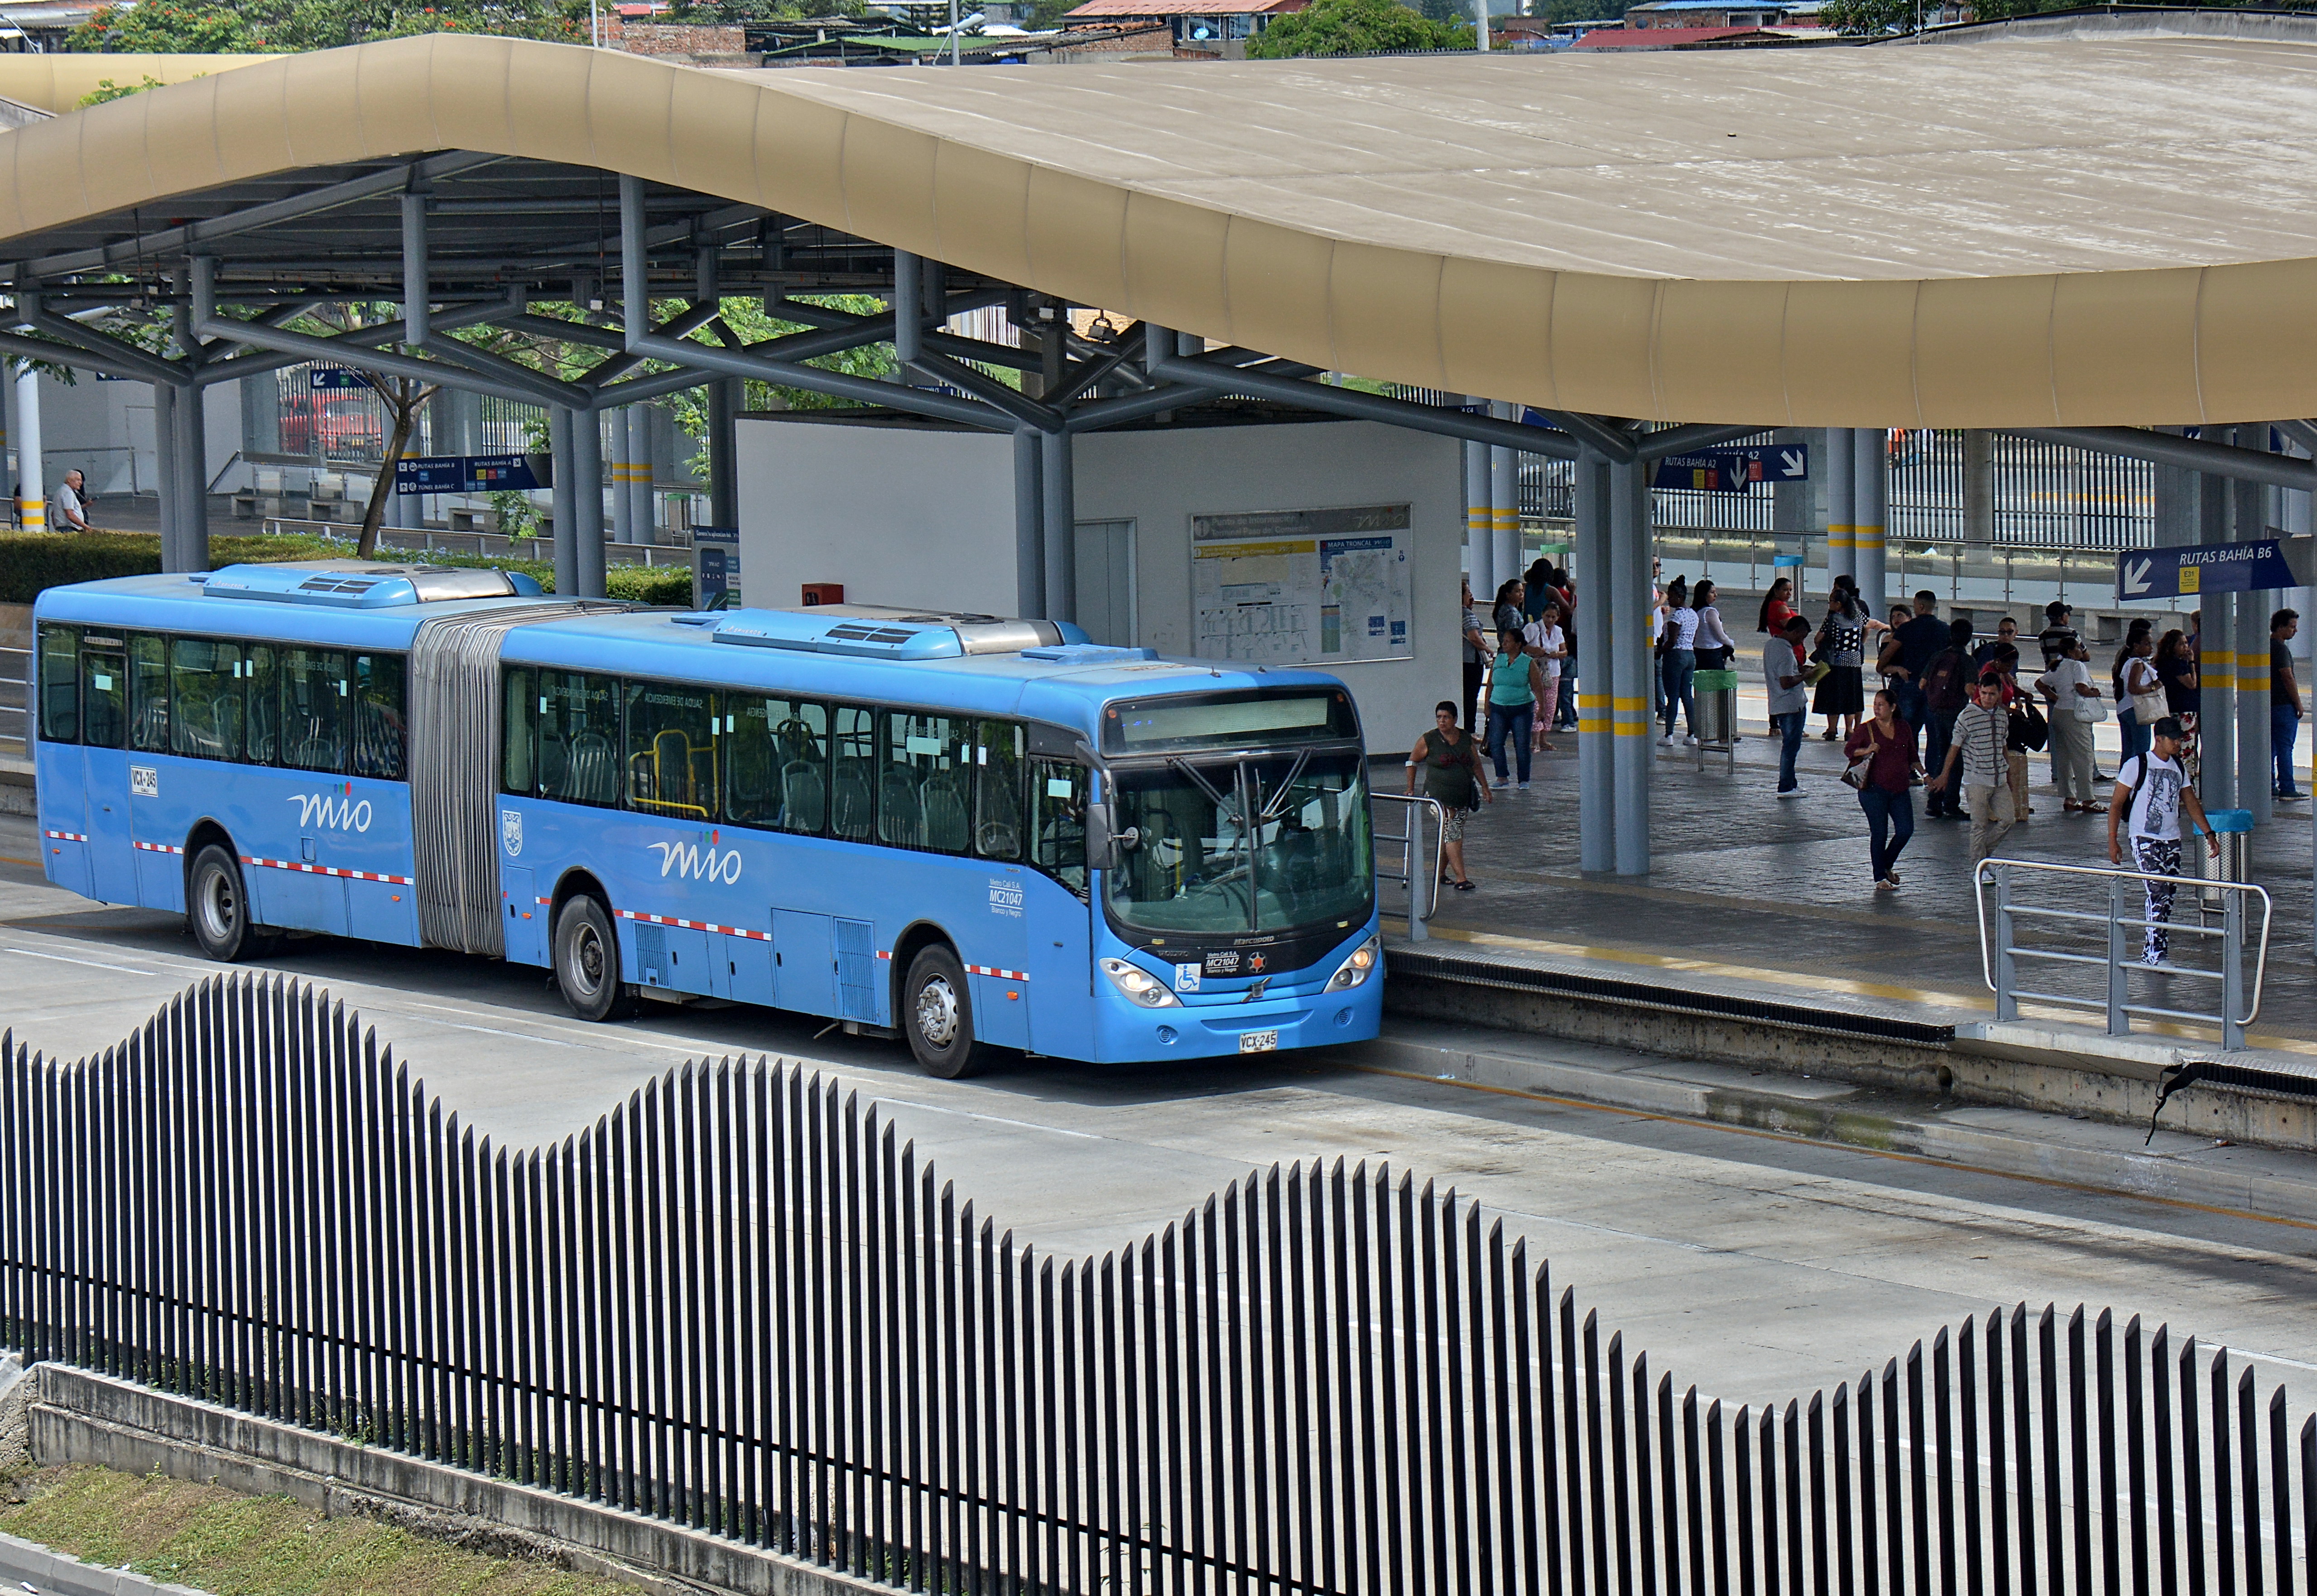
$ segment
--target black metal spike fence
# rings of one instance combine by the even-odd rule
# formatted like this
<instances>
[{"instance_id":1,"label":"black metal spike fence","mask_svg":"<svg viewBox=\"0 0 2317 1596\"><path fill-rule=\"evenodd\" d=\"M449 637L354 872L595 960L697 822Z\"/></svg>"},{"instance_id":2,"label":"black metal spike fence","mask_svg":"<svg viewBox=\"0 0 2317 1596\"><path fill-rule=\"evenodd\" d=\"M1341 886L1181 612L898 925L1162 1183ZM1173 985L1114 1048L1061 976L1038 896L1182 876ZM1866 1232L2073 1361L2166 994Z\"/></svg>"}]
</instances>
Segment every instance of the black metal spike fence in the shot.
<instances>
[{"instance_id":1,"label":"black metal spike fence","mask_svg":"<svg viewBox=\"0 0 2317 1596\"><path fill-rule=\"evenodd\" d=\"M1255 1172L1155 1234L1096 1258L1057 1258L1017 1242L940 1181L875 1107L824 1078L765 1060L684 1064L561 1143L516 1151L474 1135L326 994L277 978L208 981L103 1056L63 1065L0 1041L0 1344L257 1414L656 1516L908 1590L953 1592L1594 1592L1785 1596L2148 1591L2284 1596L2312 1587L2306 1529L2317 1517L2317 1432L2227 1353L2106 1314L2011 1308L1959 1323L1832 1391L1734 1411L1654 1371L1467 1199L1380 1168L1308 1164Z\"/></svg>"}]
</instances>

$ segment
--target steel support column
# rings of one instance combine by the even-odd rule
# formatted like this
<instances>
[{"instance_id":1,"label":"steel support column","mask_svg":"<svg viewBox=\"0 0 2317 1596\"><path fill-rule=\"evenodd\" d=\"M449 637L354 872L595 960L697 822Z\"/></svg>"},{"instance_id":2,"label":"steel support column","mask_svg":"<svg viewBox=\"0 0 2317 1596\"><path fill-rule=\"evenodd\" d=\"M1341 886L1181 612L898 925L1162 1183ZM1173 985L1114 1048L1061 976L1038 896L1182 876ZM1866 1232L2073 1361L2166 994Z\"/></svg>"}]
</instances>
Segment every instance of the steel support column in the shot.
<instances>
[{"instance_id":1,"label":"steel support column","mask_svg":"<svg viewBox=\"0 0 2317 1596\"><path fill-rule=\"evenodd\" d=\"M2250 811L2257 824L2268 821L2273 814L2268 634L2268 617L2279 595L2263 591L2236 594L2235 650L2237 665L2238 789L2236 807ZM2267 536L2266 488L2259 482L2240 480L2232 484L2234 541L2241 542ZM2266 440L2268 426L2241 429L2240 435Z\"/></svg>"},{"instance_id":2,"label":"steel support column","mask_svg":"<svg viewBox=\"0 0 2317 1596\"><path fill-rule=\"evenodd\" d=\"M1468 579L1484 619L1494 593L1493 543L1488 469L1488 445L1467 440L1463 446L1465 504L1465 568Z\"/></svg>"},{"instance_id":3,"label":"steel support column","mask_svg":"<svg viewBox=\"0 0 2317 1596\"><path fill-rule=\"evenodd\" d=\"M179 484L179 508L174 519L174 539L164 540L164 570L205 571L209 565L208 482L204 392L190 385L177 390L174 410L175 462Z\"/></svg>"},{"instance_id":4,"label":"steel support column","mask_svg":"<svg viewBox=\"0 0 2317 1596\"><path fill-rule=\"evenodd\" d=\"M1517 493L1518 453L1508 447L1494 444L1489 450L1491 563L1498 585L1521 575L1520 529ZM1518 421L1518 408L1503 401L1495 401L1490 408L1493 418L1510 422Z\"/></svg>"},{"instance_id":5,"label":"steel support column","mask_svg":"<svg viewBox=\"0 0 2317 1596\"><path fill-rule=\"evenodd\" d=\"M1964 542L1983 547L1993 544L1995 531L1994 434L1983 429L1970 429L1963 435Z\"/></svg>"},{"instance_id":6,"label":"steel support column","mask_svg":"<svg viewBox=\"0 0 2317 1596\"><path fill-rule=\"evenodd\" d=\"M1075 498L1073 440L1068 433L1049 433L1041 440L1040 454L1042 491L1042 516L1044 586L1042 618L1059 622L1075 623Z\"/></svg>"},{"instance_id":7,"label":"steel support column","mask_svg":"<svg viewBox=\"0 0 2317 1596\"><path fill-rule=\"evenodd\" d=\"M1606 874L1615 870L1615 746L1612 663L1617 605L1611 601L1610 561L1609 465L1601 455L1586 449L1574 463L1574 544L1570 558L1578 612L1571 623L1577 641L1580 867L1587 874Z\"/></svg>"},{"instance_id":8,"label":"steel support column","mask_svg":"<svg viewBox=\"0 0 2317 1596\"><path fill-rule=\"evenodd\" d=\"M1592 618L1611 615L1611 679L1615 752L1615 871L1621 876L1643 876L1651 871L1650 793L1654 750L1648 674L1653 666L1647 629L1639 619L1649 614L1651 585L1648 467L1636 463L1617 463L1608 469L1609 570L1604 602L1594 603Z\"/></svg>"},{"instance_id":9,"label":"steel support column","mask_svg":"<svg viewBox=\"0 0 2317 1596\"><path fill-rule=\"evenodd\" d=\"M1046 443L1038 429L1024 426L1013 433L1013 476L1015 526L1016 614L1031 618L1047 617L1045 554L1042 534L1044 491L1042 456Z\"/></svg>"},{"instance_id":10,"label":"steel support column","mask_svg":"<svg viewBox=\"0 0 2317 1596\"><path fill-rule=\"evenodd\" d=\"M152 383L157 502L165 570L169 569L170 553L179 541L179 521L183 509L182 477L178 463L180 435L175 414L182 390L174 383ZM319 439L321 430L317 426L313 435Z\"/></svg>"},{"instance_id":11,"label":"steel support column","mask_svg":"<svg viewBox=\"0 0 2317 1596\"><path fill-rule=\"evenodd\" d=\"M576 596L585 597L605 596L604 521L604 479L601 417L595 412L574 412L572 450L574 575Z\"/></svg>"},{"instance_id":12,"label":"steel support column","mask_svg":"<svg viewBox=\"0 0 2317 1596\"><path fill-rule=\"evenodd\" d=\"M14 369L0 370L0 468L5 468L7 484L13 485L15 480L14 456L18 441L18 397ZM134 458L131 454L131 480L135 480Z\"/></svg>"},{"instance_id":13,"label":"steel support column","mask_svg":"<svg viewBox=\"0 0 2317 1596\"><path fill-rule=\"evenodd\" d=\"M2208 809L2237 808L2236 649L2233 606L2229 594L2204 592L2197 600L2200 694L2199 729L2201 798ZM2196 506L2197 542L2207 547L2232 541L2228 478L2201 473L2197 479Z\"/></svg>"},{"instance_id":14,"label":"steel support column","mask_svg":"<svg viewBox=\"0 0 2317 1596\"><path fill-rule=\"evenodd\" d=\"M1881 620L1885 614L1885 528L1888 486L1888 432L1882 427L1852 429L1855 441L1851 522L1856 579L1868 619Z\"/></svg>"},{"instance_id":15,"label":"steel support column","mask_svg":"<svg viewBox=\"0 0 2317 1596\"><path fill-rule=\"evenodd\" d=\"M608 434L604 451L609 466L611 524L613 541L629 545L639 541L633 525L633 502L629 491L631 468L630 460L631 436L627 409L623 407L610 408L598 414L597 426Z\"/></svg>"},{"instance_id":16,"label":"steel support column","mask_svg":"<svg viewBox=\"0 0 2317 1596\"><path fill-rule=\"evenodd\" d=\"M651 414L649 407L639 404L626 408L627 447L631 503L629 520L636 542L648 544L657 542L657 518L654 489Z\"/></svg>"},{"instance_id":17,"label":"steel support column","mask_svg":"<svg viewBox=\"0 0 2317 1596\"><path fill-rule=\"evenodd\" d=\"M16 431L18 457L16 484L19 525L27 532L46 531L46 508L39 373L29 363L21 367L15 381L17 399Z\"/></svg>"},{"instance_id":18,"label":"steel support column","mask_svg":"<svg viewBox=\"0 0 2317 1596\"><path fill-rule=\"evenodd\" d=\"M550 493L555 590L559 596L569 596L577 591L577 468L575 457L575 424L586 426L591 417L577 417L568 408L559 406L549 408L550 446L553 467Z\"/></svg>"},{"instance_id":19,"label":"steel support column","mask_svg":"<svg viewBox=\"0 0 2317 1596\"><path fill-rule=\"evenodd\" d=\"M710 524L721 527L738 527L738 522L737 469L737 416L745 406L744 384L741 379L724 377L711 380L707 385L709 423Z\"/></svg>"},{"instance_id":20,"label":"steel support column","mask_svg":"<svg viewBox=\"0 0 2317 1596\"><path fill-rule=\"evenodd\" d=\"M1856 430L1852 428L1828 428L1827 433L1827 517L1826 574L1829 593L1839 577L1856 578L1855 489L1856 469Z\"/></svg>"}]
</instances>

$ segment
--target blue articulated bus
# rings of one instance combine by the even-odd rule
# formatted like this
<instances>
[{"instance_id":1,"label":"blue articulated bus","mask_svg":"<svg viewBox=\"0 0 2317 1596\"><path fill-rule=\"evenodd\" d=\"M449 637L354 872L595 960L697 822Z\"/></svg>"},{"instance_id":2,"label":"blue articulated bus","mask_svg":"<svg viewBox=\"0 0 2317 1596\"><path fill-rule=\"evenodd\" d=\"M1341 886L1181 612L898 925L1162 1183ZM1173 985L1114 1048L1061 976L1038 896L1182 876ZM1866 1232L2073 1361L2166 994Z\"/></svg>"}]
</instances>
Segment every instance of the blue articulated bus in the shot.
<instances>
[{"instance_id":1,"label":"blue articulated bus","mask_svg":"<svg viewBox=\"0 0 2317 1596\"><path fill-rule=\"evenodd\" d=\"M1047 623L852 606L693 614L541 596L529 579L496 571L327 560L50 588L36 605L40 824L49 879L92 899L183 912L203 953L222 961L260 956L288 931L448 949L548 967L575 1014L601 1021L649 1001L731 1000L827 1017L856 1032L902 1036L928 1071L969 1074L994 1046L1099 1063L1260 1052L1373 1037L1380 1026L1382 974L1363 742L1350 695L1324 674L1230 669L1087 643L1076 629Z\"/></svg>"}]
</instances>

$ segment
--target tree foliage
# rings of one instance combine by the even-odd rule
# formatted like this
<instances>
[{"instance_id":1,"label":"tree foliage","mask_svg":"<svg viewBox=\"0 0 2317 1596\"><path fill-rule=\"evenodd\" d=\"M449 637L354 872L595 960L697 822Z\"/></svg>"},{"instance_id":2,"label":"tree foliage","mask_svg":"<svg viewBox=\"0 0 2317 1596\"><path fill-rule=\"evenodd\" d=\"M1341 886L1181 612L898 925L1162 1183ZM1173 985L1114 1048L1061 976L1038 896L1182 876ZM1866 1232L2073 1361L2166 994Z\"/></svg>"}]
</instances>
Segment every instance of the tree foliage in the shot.
<instances>
[{"instance_id":1,"label":"tree foliage","mask_svg":"<svg viewBox=\"0 0 2317 1596\"><path fill-rule=\"evenodd\" d=\"M1434 20L1394 0L1317 0L1304 11L1278 16L1248 42L1249 58L1278 58L1470 49L1475 40L1470 26Z\"/></svg>"},{"instance_id":2,"label":"tree foliage","mask_svg":"<svg viewBox=\"0 0 2317 1596\"><path fill-rule=\"evenodd\" d=\"M1913 32L1918 13L1917 0L1824 0L1820 14L1821 24L1848 37L1877 37L1894 32Z\"/></svg>"},{"instance_id":3,"label":"tree foliage","mask_svg":"<svg viewBox=\"0 0 2317 1596\"><path fill-rule=\"evenodd\" d=\"M67 37L70 50L116 53L246 53L327 49L371 40L445 32L460 32L568 41L586 38L585 5L573 0L250 0L237 5L200 4L198 0L139 0L135 4L102 4L87 22Z\"/></svg>"}]
</instances>

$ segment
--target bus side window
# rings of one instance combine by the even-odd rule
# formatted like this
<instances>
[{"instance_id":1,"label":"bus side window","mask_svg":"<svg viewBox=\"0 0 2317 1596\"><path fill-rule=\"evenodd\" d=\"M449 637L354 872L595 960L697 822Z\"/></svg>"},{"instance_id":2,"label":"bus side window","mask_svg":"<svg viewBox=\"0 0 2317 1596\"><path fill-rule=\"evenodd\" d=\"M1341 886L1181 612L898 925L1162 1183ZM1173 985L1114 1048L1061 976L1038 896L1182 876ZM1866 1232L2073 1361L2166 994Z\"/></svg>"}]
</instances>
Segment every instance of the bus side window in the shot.
<instances>
[{"instance_id":1,"label":"bus side window","mask_svg":"<svg viewBox=\"0 0 2317 1596\"><path fill-rule=\"evenodd\" d=\"M279 695L278 650L269 644L251 644L246 648L242 668L246 761L262 766L277 766L283 763L281 733L282 720Z\"/></svg>"},{"instance_id":2,"label":"bus side window","mask_svg":"<svg viewBox=\"0 0 2317 1596\"><path fill-rule=\"evenodd\" d=\"M1087 800L1087 770L1076 763L1042 759L1031 762L1031 790L1035 818L1032 860L1041 869L1081 895L1087 890L1085 821Z\"/></svg>"},{"instance_id":3,"label":"bus side window","mask_svg":"<svg viewBox=\"0 0 2317 1596\"><path fill-rule=\"evenodd\" d=\"M179 756L236 761L243 758L244 737L241 648L237 643L180 637L171 642L172 747Z\"/></svg>"},{"instance_id":4,"label":"bus side window","mask_svg":"<svg viewBox=\"0 0 2317 1596\"><path fill-rule=\"evenodd\" d=\"M875 812L876 747L872 710L841 704L835 709L831 740L831 776L829 792L832 821L829 834L847 840L868 841L872 835Z\"/></svg>"},{"instance_id":5,"label":"bus side window","mask_svg":"<svg viewBox=\"0 0 2317 1596\"><path fill-rule=\"evenodd\" d=\"M528 667L510 667L504 673L502 788L506 793L527 796L536 795L536 753L539 717L539 704L534 672Z\"/></svg>"},{"instance_id":6,"label":"bus side window","mask_svg":"<svg viewBox=\"0 0 2317 1596\"><path fill-rule=\"evenodd\" d=\"M124 745L127 705L126 659L118 637L101 639L90 635L83 637L82 669L82 715L83 742L91 747L119 749Z\"/></svg>"},{"instance_id":7,"label":"bus side window","mask_svg":"<svg viewBox=\"0 0 2317 1596\"><path fill-rule=\"evenodd\" d=\"M167 640L159 636L136 635L129 639L128 661L130 689L130 748L140 752L169 752L171 748Z\"/></svg>"},{"instance_id":8,"label":"bus side window","mask_svg":"<svg viewBox=\"0 0 2317 1596\"><path fill-rule=\"evenodd\" d=\"M983 857L1015 861L1022 856L1024 727L1015 722L984 720L978 723L975 750L975 802L974 851Z\"/></svg>"},{"instance_id":9,"label":"bus side window","mask_svg":"<svg viewBox=\"0 0 2317 1596\"><path fill-rule=\"evenodd\" d=\"M717 710L713 695L704 688L647 681L626 684L625 718L628 779L625 807L643 811L676 815L706 821L717 819Z\"/></svg>"},{"instance_id":10,"label":"bus side window","mask_svg":"<svg viewBox=\"0 0 2317 1596\"><path fill-rule=\"evenodd\" d=\"M828 808L828 709L820 704L776 698L745 697L733 694L725 695L726 784L725 817L731 821L817 836L825 828Z\"/></svg>"},{"instance_id":11,"label":"bus side window","mask_svg":"<svg viewBox=\"0 0 2317 1596\"><path fill-rule=\"evenodd\" d=\"M878 794L878 833L880 841L899 847L962 855L968 850L971 807L971 722L953 717L899 711L882 712Z\"/></svg>"},{"instance_id":12,"label":"bus side window","mask_svg":"<svg viewBox=\"0 0 2317 1596\"><path fill-rule=\"evenodd\" d=\"M357 655L353 660L353 767L355 775L398 781L406 778L406 660L401 655Z\"/></svg>"},{"instance_id":13,"label":"bus side window","mask_svg":"<svg viewBox=\"0 0 2317 1596\"><path fill-rule=\"evenodd\" d=\"M80 741L79 709L78 634L75 628L44 624L40 630L39 684L40 687L40 740L65 745Z\"/></svg>"},{"instance_id":14,"label":"bus side window","mask_svg":"<svg viewBox=\"0 0 2317 1596\"><path fill-rule=\"evenodd\" d=\"M538 794L548 799L598 806L616 805L620 790L620 738L618 682L612 677L543 670L538 676L539 739L536 749Z\"/></svg>"},{"instance_id":15,"label":"bus side window","mask_svg":"<svg viewBox=\"0 0 2317 1596\"><path fill-rule=\"evenodd\" d=\"M282 764L295 768L318 772L339 772L344 768L350 689L345 653L295 646L279 650Z\"/></svg>"}]
</instances>

